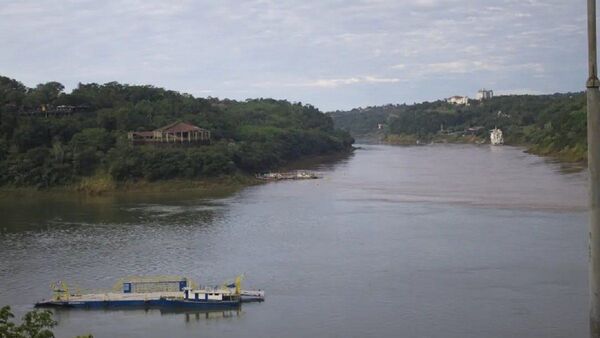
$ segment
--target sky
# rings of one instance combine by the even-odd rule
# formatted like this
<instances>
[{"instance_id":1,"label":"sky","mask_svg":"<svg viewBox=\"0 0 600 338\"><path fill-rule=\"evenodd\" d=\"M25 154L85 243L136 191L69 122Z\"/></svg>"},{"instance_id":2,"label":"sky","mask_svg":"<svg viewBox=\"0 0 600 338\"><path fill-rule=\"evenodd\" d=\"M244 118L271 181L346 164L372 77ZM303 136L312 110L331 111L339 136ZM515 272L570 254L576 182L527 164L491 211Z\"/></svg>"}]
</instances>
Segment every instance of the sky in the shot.
<instances>
[{"instance_id":1,"label":"sky","mask_svg":"<svg viewBox=\"0 0 600 338\"><path fill-rule=\"evenodd\" d=\"M584 90L587 75L586 2L581 0L321 0L226 0L204 1L172 0L70 0L0 0L0 75L14 78L29 86L50 81L60 81L69 91L81 83L103 83L114 81L131 84L149 84L198 96L237 99L268 97L312 104L324 111L340 110L393 103L431 101L455 95L475 96L479 88L493 89L496 94L536 94Z\"/></svg>"}]
</instances>

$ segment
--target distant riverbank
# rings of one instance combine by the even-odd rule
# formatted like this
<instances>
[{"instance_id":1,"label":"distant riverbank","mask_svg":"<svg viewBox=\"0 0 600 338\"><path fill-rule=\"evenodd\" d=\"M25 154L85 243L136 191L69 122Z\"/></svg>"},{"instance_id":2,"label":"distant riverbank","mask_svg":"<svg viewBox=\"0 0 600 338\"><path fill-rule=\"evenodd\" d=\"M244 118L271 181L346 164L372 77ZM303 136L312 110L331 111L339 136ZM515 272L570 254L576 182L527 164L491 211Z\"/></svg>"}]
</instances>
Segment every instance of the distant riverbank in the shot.
<instances>
[{"instance_id":1,"label":"distant riverbank","mask_svg":"<svg viewBox=\"0 0 600 338\"><path fill-rule=\"evenodd\" d=\"M403 134L400 135L396 134L391 134L383 137L383 143L393 145L413 145L417 144L440 143L463 144L481 144L486 143L486 140L475 135L435 135L427 137L418 137L417 135Z\"/></svg>"},{"instance_id":2,"label":"distant riverbank","mask_svg":"<svg viewBox=\"0 0 600 338\"><path fill-rule=\"evenodd\" d=\"M409 105L405 104L378 106L329 113L333 119L336 127L350 132L355 138L360 139L364 136L373 137L386 144L406 145L436 143L489 143L489 131L496 127L503 131L505 145L524 147L530 153L572 163L585 163L587 155L587 132L586 101L584 92L547 95L506 95L480 101L473 101L467 106L450 104L444 100Z\"/></svg>"}]
</instances>

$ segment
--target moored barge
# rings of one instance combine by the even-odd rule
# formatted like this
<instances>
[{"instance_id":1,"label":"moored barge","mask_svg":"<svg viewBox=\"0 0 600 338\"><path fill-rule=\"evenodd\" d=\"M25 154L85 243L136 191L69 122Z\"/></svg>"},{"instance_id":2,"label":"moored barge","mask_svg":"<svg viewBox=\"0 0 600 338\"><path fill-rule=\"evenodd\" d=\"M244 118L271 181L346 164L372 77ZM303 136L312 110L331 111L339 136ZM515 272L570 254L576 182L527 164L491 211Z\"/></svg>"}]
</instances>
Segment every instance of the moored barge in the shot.
<instances>
[{"instance_id":1,"label":"moored barge","mask_svg":"<svg viewBox=\"0 0 600 338\"><path fill-rule=\"evenodd\" d=\"M240 283L242 278L238 277L234 283L224 285L220 287L194 287L188 279L170 280L140 280L123 282L121 292L90 293L84 294L71 292L65 283L59 282L53 286L53 298L35 303L36 307L73 309L159 309L222 310L238 308L244 302L264 301L264 290L241 290Z\"/></svg>"}]
</instances>

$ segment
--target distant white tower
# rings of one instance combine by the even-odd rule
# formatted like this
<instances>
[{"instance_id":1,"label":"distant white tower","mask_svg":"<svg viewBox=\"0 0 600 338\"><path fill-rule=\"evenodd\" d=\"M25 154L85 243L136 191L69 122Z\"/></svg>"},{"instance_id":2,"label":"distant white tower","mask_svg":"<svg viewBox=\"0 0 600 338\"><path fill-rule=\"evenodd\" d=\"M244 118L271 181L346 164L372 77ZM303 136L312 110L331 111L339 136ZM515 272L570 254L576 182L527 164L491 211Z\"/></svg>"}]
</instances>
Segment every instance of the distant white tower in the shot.
<instances>
[{"instance_id":1,"label":"distant white tower","mask_svg":"<svg viewBox=\"0 0 600 338\"><path fill-rule=\"evenodd\" d=\"M492 90L480 89L477 94L476 97L476 99L480 101L489 99L493 98L493 94L494 95Z\"/></svg>"}]
</instances>

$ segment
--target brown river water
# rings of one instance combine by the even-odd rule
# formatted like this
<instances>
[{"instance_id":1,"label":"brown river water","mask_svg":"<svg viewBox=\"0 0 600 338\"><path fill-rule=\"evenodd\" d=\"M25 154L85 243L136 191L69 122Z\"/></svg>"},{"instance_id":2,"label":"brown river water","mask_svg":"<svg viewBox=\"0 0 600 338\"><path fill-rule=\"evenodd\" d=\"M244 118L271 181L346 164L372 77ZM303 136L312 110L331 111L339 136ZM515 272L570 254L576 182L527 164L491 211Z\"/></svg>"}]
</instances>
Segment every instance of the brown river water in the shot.
<instances>
[{"instance_id":1,"label":"brown river water","mask_svg":"<svg viewBox=\"0 0 600 338\"><path fill-rule=\"evenodd\" d=\"M119 277L127 275L175 274L188 276L199 282L216 284L245 272L245 286L265 289L265 303L243 305L240 311L217 313L167 313L156 310L102 311L56 311L55 316L59 323L54 332L61 338L91 333L96 337L562 337L587 336L587 252L586 175L514 148L466 145L438 145L415 147L364 145L345 159L311 166L324 176L318 180L276 182L250 187L233 194L208 196L190 192L181 193L121 195L94 198L62 195L3 196L0 200L0 305L10 304L19 316L31 309L33 303L50 295L49 283L62 279L89 289L110 288Z\"/></svg>"}]
</instances>

